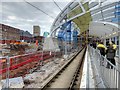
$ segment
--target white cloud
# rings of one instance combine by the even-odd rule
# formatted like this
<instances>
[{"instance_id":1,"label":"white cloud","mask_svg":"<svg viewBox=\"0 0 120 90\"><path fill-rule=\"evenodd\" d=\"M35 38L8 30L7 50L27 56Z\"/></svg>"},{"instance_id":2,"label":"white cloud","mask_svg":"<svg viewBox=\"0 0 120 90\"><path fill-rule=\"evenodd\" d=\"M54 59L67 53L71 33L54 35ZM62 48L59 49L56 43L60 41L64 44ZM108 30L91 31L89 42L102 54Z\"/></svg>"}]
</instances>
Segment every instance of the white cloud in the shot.
<instances>
[{"instance_id":1,"label":"white cloud","mask_svg":"<svg viewBox=\"0 0 120 90\"><path fill-rule=\"evenodd\" d=\"M30 22L34 22L34 20L28 19L25 21Z\"/></svg>"},{"instance_id":2,"label":"white cloud","mask_svg":"<svg viewBox=\"0 0 120 90\"><path fill-rule=\"evenodd\" d=\"M8 16L8 19L13 20L17 19L16 18L16 16Z\"/></svg>"},{"instance_id":3,"label":"white cloud","mask_svg":"<svg viewBox=\"0 0 120 90\"><path fill-rule=\"evenodd\" d=\"M26 0L29 2L53 2L53 0ZM24 0L0 0L3 2L24 2ZM72 2L74 0L54 0L57 2Z\"/></svg>"},{"instance_id":4,"label":"white cloud","mask_svg":"<svg viewBox=\"0 0 120 90\"><path fill-rule=\"evenodd\" d=\"M54 20L54 19L51 18L35 8L26 3L21 0L23 2L3 2L2 0L2 12L0 12L0 15L2 15L2 20L1 18L2 23L18 28L26 31L26 30L32 33L33 31L33 25L39 25L41 28L41 36L45 30L46 31L50 32L50 29L52 24ZM44 11L51 16L53 16L55 19L56 17L60 12L59 8L52 2L34 2L36 1L30 3L36 6L42 10ZM67 3L63 2L57 2L58 5L63 9L66 5L68 2ZM5 1L7 0L3 0ZM28 1L30 0L26 0Z\"/></svg>"}]
</instances>

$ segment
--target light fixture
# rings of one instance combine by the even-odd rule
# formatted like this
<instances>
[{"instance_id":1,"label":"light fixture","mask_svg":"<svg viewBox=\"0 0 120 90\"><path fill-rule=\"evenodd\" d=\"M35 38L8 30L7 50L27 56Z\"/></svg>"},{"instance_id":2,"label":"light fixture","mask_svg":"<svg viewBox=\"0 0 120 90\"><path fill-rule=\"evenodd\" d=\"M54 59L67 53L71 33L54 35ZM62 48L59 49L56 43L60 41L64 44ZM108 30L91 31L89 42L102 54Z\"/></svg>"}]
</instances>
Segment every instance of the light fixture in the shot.
<instances>
[{"instance_id":1,"label":"light fixture","mask_svg":"<svg viewBox=\"0 0 120 90\"><path fill-rule=\"evenodd\" d=\"M113 35L114 35L118 32L114 32Z\"/></svg>"},{"instance_id":2,"label":"light fixture","mask_svg":"<svg viewBox=\"0 0 120 90\"><path fill-rule=\"evenodd\" d=\"M106 22L104 22L104 27L106 24Z\"/></svg>"},{"instance_id":3,"label":"light fixture","mask_svg":"<svg viewBox=\"0 0 120 90\"><path fill-rule=\"evenodd\" d=\"M108 35L111 36L111 34Z\"/></svg>"}]
</instances>

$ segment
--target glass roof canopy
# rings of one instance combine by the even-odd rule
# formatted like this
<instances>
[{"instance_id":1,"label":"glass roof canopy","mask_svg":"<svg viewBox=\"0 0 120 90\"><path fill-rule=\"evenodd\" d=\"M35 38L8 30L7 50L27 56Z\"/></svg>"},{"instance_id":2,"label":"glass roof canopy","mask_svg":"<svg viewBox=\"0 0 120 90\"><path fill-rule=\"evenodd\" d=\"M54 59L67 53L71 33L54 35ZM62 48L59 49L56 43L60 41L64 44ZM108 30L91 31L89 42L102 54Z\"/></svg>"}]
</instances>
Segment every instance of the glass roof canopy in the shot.
<instances>
[{"instance_id":1,"label":"glass roof canopy","mask_svg":"<svg viewBox=\"0 0 120 90\"><path fill-rule=\"evenodd\" d=\"M51 35L55 35L52 33L56 33L55 32L60 26L66 22L70 21L70 20L74 22L80 30L80 34L81 33L89 29L90 33L90 35L94 35L102 38L106 38L112 36L113 33L117 33L115 34L117 35L119 31L119 27L118 24L119 26L118 20L116 20L117 17L115 13L117 12L116 7L119 7L119 3L118 1L116 2L112 2L109 0L105 0L102 2L93 2L89 0L90 1L85 1L85 0L81 2L80 0L74 0L73 2L69 3L57 17L54 22L51 28ZM101 22L104 26L105 27L98 27L101 26ZM98 28L93 26L96 26L97 24ZM105 22L106 26L104 24ZM109 25L109 29L108 27ZM107 22L109 23L106 23ZM104 30L101 30L102 29Z\"/></svg>"}]
</instances>

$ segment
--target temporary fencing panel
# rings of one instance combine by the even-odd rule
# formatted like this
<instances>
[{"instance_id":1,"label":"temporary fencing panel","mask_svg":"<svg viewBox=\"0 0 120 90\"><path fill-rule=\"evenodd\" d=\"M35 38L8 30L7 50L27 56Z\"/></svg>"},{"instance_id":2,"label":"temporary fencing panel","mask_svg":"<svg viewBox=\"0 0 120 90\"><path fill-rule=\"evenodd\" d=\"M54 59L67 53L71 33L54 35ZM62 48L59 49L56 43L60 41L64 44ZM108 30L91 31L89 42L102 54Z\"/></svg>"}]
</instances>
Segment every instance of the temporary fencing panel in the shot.
<instances>
[{"instance_id":1,"label":"temporary fencing panel","mask_svg":"<svg viewBox=\"0 0 120 90\"><path fill-rule=\"evenodd\" d=\"M53 52L50 56L50 52L42 52L44 53L40 52L35 52L37 53L33 53L24 55L20 55L12 57L9 58L10 62L10 66L9 69L7 67L7 60L8 59L4 58L4 63L2 58L1 60L0 58L0 63L2 66L0 69L0 74L3 74L7 72L7 70L12 70L14 70L26 65L34 62L39 63L39 61L42 61L43 59L43 61L47 59L51 58L55 55L54 54Z\"/></svg>"}]
</instances>

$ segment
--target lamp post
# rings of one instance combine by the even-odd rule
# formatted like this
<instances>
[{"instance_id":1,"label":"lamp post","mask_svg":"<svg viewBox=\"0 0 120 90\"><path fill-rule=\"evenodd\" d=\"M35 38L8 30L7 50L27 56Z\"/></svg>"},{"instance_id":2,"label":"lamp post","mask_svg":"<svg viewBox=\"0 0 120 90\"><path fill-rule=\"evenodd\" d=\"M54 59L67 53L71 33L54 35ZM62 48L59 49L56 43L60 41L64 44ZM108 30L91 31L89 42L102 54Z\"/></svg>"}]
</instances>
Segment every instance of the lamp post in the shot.
<instances>
[{"instance_id":1,"label":"lamp post","mask_svg":"<svg viewBox=\"0 0 120 90\"><path fill-rule=\"evenodd\" d=\"M65 55L67 55L67 31L65 26ZM65 23L67 23L67 15L65 18Z\"/></svg>"},{"instance_id":2,"label":"lamp post","mask_svg":"<svg viewBox=\"0 0 120 90\"><path fill-rule=\"evenodd\" d=\"M5 35L5 43L6 45L7 35L7 31L8 30L4 29Z\"/></svg>"},{"instance_id":3,"label":"lamp post","mask_svg":"<svg viewBox=\"0 0 120 90\"><path fill-rule=\"evenodd\" d=\"M9 56L6 57L7 63L7 67L6 80L6 88L9 88L9 73L10 61Z\"/></svg>"}]
</instances>

